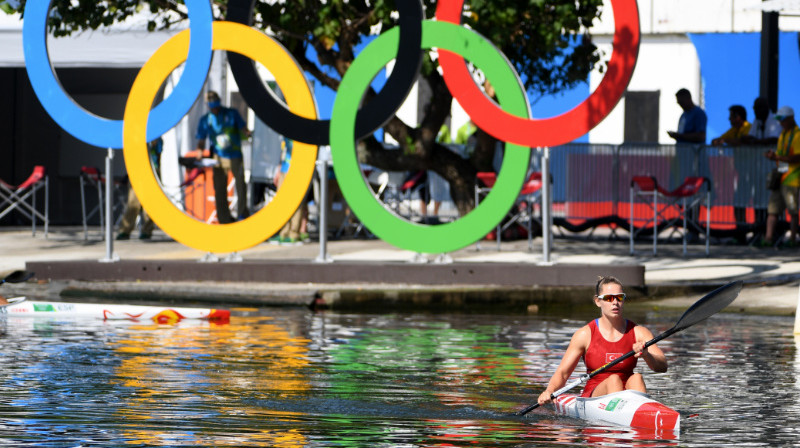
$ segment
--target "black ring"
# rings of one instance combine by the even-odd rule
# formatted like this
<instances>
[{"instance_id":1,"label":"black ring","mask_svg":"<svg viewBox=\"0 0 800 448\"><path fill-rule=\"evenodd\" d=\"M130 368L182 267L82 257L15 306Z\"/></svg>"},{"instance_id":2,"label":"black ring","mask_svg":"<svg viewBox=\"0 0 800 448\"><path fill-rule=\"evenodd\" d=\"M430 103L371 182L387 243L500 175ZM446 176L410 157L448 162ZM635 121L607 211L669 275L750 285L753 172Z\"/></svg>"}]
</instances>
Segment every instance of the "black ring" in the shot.
<instances>
[{"instance_id":1,"label":"black ring","mask_svg":"<svg viewBox=\"0 0 800 448\"><path fill-rule=\"evenodd\" d=\"M359 138L366 137L381 127L393 117L408 95L417 79L421 66L424 53L421 48L423 11L421 0L398 0L399 22L400 29L398 51L394 69L377 96L357 112L355 135ZM289 111L286 107L263 82L256 69L254 61L242 55L232 52L227 52L229 64L241 94L249 106L262 121L275 131L293 140L316 145L329 145L330 120L313 120L301 117ZM253 17L254 0L229 0L226 20L251 26Z\"/></svg>"}]
</instances>

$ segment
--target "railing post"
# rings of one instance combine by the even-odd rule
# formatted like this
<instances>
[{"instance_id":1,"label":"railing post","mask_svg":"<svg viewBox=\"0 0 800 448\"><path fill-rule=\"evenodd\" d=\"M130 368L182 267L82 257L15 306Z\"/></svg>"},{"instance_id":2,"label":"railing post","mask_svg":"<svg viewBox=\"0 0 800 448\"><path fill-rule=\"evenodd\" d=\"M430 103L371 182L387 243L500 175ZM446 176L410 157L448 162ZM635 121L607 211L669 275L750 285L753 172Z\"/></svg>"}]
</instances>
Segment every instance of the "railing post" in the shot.
<instances>
[{"instance_id":1,"label":"railing post","mask_svg":"<svg viewBox=\"0 0 800 448\"><path fill-rule=\"evenodd\" d=\"M619 211L618 206L620 198L620 160L621 145L616 145L613 150L612 167L612 185L614 186L612 192L612 209L615 216L619 217Z\"/></svg>"},{"instance_id":2,"label":"railing post","mask_svg":"<svg viewBox=\"0 0 800 448\"><path fill-rule=\"evenodd\" d=\"M330 263L334 261L327 253L327 223L328 195L328 179L327 172L328 160L319 159L316 163L320 184L320 197L318 207L318 223L320 254L314 261L318 263Z\"/></svg>"},{"instance_id":3,"label":"railing post","mask_svg":"<svg viewBox=\"0 0 800 448\"><path fill-rule=\"evenodd\" d=\"M119 257L113 253L113 171L112 164L114 156L114 150L110 148L107 151L107 156L105 162L105 173L106 177L105 188L105 213L106 217L105 222L106 226L105 230L106 248L106 253L105 258L98 260L101 262L114 262L119 261Z\"/></svg>"},{"instance_id":4,"label":"railing post","mask_svg":"<svg viewBox=\"0 0 800 448\"><path fill-rule=\"evenodd\" d=\"M550 245L551 241L552 209L550 181L550 147L544 147L537 150L543 150L542 163L542 178L543 182L542 187L543 200L542 215L542 227L543 257L542 264L551 264L551 259L550 255L551 249Z\"/></svg>"}]
</instances>

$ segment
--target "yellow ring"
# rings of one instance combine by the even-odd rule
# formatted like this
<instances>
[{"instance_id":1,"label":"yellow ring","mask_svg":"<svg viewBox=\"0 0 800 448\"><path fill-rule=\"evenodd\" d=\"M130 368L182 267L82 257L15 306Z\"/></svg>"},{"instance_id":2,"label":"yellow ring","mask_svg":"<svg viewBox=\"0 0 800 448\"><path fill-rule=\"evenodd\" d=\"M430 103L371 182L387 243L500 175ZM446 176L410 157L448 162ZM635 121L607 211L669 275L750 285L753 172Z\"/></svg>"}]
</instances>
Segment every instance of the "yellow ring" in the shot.
<instances>
[{"instance_id":1,"label":"yellow ring","mask_svg":"<svg viewBox=\"0 0 800 448\"><path fill-rule=\"evenodd\" d=\"M184 30L162 45L144 65L135 80L126 105L123 128L123 154L131 184L145 210L159 227L178 242L198 250L217 253L239 251L259 244L282 228L296 211L305 196L313 175L318 147L295 141L291 166L277 195L263 208L245 220L223 225L210 225L192 218L176 207L164 193L151 167L146 146L146 132L148 116L159 88L170 73L187 58L189 43L189 30ZM313 97L302 72L290 54L277 42L265 34L238 23L217 21L213 25L213 49L234 51L261 63L270 70L283 93L291 112L310 119L317 119Z\"/></svg>"}]
</instances>

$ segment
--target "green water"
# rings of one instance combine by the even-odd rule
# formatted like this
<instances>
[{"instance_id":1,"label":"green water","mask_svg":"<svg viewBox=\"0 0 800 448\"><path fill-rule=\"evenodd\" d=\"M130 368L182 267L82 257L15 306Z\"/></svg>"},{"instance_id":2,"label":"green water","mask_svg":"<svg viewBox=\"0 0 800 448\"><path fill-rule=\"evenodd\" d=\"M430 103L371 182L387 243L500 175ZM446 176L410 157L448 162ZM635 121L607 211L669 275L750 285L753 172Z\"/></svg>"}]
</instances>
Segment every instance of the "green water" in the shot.
<instances>
[{"instance_id":1,"label":"green water","mask_svg":"<svg viewBox=\"0 0 800 448\"><path fill-rule=\"evenodd\" d=\"M794 446L800 438L800 361L791 319L722 315L660 343L671 365L667 374L644 373L653 397L686 414L699 413L699 417L683 420L681 434L644 432L596 425L557 416L546 408L518 418L511 414L531 403L555 369L572 333L592 316L550 317L511 315L410 314L340 314L281 309L240 312L224 325L185 321L175 325L87 320L0 317L0 446L80 447L145 446L353 447L703 446ZM658 334L673 325L676 316L650 313L632 317Z\"/></svg>"}]
</instances>

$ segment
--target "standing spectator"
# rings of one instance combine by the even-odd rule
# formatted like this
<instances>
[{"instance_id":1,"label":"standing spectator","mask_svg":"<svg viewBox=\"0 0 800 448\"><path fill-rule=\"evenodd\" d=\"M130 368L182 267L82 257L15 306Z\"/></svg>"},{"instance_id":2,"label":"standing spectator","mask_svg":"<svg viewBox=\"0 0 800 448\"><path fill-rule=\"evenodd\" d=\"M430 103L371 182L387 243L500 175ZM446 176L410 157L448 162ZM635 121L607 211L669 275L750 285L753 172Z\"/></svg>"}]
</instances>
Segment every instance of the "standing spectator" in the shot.
<instances>
[{"instance_id":1,"label":"standing spectator","mask_svg":"<svg viewBox=\"0 0 800 448\"><path fill-rule=\"evenodd\" d=\"M299 206L290 219L282 228L279 232L277 238L271 238L269 242L276 242L282 245L300 245L310 240L307 230L308 215L307 198L304 198ZM291 164L293 145L293 141L288 139L282 139L282 162L280 167L274 177L276 186L279 191L289 170Z\"/></svg>"},{"instance_id":2,"label":"standing spectator","mask_svg":"<svg viewBox=\"0 0 800 448\"><path fill-rule=\"evenodd\" d=\"M775 114L770 111L768 99L760 97L754 101L753 108L755 118L754 119L749 134L742 138L743 143L753 145L775 145L782 130L780 122L775 118Z\"/></svg>"},{"instance_id":3,"label":"standing spectator","mask_svg":"<svg viewBox=\"0 0 800 448\"><path fill-rule=\"evenodd\" d=\"M706 138L707 117L703 109L693 103L691 93L684 88L676 92L676 99L683 112L680 117L677 131L668 131L668 135L676 141L676 153L671 170L671 188L675 188L683 182L686 177L695 176L710 178L710 170L708 164L708 159L704 146ZM693 208L688 214L688 219L699 224L696 218L698 210ZM690 226L689 235L691 241L696 239L696 229Z\"/></svg>"},{"instance_id":4,"label":"standing spectator","mask_svg":"<svg viewBox=\"0 0 800 448\"><path fill-rule=\"evenodd\" d=\"M684 112L680 117L677 131L668 131L668 135L677 141L677 143L691 143L704 144L706 139L707 117L703 109L693 103L691 93L685 88L679 90L676 94L676 98L677 102Z\"/></svg>"},{"instance_id":5,"label":"standing spectator","mask_svg":"<svg viewBox=\"0 0 800 448\"><path fill-rule=\"evenodd\" d=\"M433 204L433 212L430 218L425 217L427 213L427 207L423 204L421 208L423 213L424 221L429 224L436 224L440 223L439 216L439 212L442 202L448 200L450 196L449 191L449 185L445 179L433 171L428 171L428 185L429 197ZM450 130L447 124L443 124L436 138L436 142L443 145L449 145L453 143L450 133Z\"/></svg>"},{"instance_id":6,"label":"standing spectator","mask_svg":"<svg viewBox=\"0 0 800 448\"><path fill-rule=\"evenodd\" d=\"M743 145L766 145L775 146L782 130L779 121L775 118L775 114L770 109L769 103L766 98L760 97L755 100L753 105L754 117L751 128L750 133L742 138ZM737 169L738 183L746 186L744 193L750 196L744 200L748 203L752 198L755 210L755 221L758 226L765 225L768 211L757 203L756 198L768 197L763 179L764 173L755 170L759 165L754 162L743 171ZM738 150L749 155L754 154L763 155L762 151L742 148ZM744 157L745 160L754 160L750 157Z\"/></svg>"},{"instance_id":7,"label":"standing spectator","mask_svg":"<svg viewBox=\"0 0 800 448\"><path fill-rule=\"evenodd\" d=\"M746 243L746 232L745 227L747 222L746 215L747 206L752 195L748 185L744 181L744 174L751 170L755 163L753 159L754 153L751 149L740 150L736 148L733 152L733 161L735 170L737 174L737 180L734 184L734 214L737 231L737 240L742 243ZM729 120L731 124L731 128L719 137L712 140L712 145L717 146L727 145L737 147L742 144L744 137L748 136L752 126L747 120L747 111L742 105L734 105L729 108Z\"/></svg>"},{"instance_id":8,"label":"standing spectator","mask_svg":"<svg viewBox=\"0 0 800 448\"><path fill-rule=\"evenodd\" d=\"M676 159L677 165L672 168L672 187L677 187L687 176L709 176L708 163L704 153L700 153L706 140L707 117L703 109L693 103L691 93L686 89L680 89L676 94L676 99L683 112L680 117L677 131L668 131L668 135L676 140Z\"/></svg>"},{"instance_id":9,"label":"standing spectator","mask_svg":"<svg viewBox=\"0 0 800 448\"><path fill-rule=\"evenodd\" d=\"M201 117L199 121L196 135L198 152L202 155L207 137L211 144L211 153L218 164L213 170L213 182L215 194L217 216L220 224L234 223L228 204L227 185L229 173L233 174L235 182L237 197L237 219L242 220L249 215L247 207L247 190L244 175L243 157L241 147L241 138L242 134L249 137L251 133L237 110L231 108L223 107L219 95L213 91L208 91L206 96L209 112Z\"/></svg>"},{"instance_id":10,"label":"standing spectator","mask_svg":"<svg viewBox=\"0 0 800 448\"><path fill-rule=\"evenodd\" d=\"M132 231L135 226L137 217L141 214L142 222L141 229L139 235L139 240L149 240L155 227L154 223L143 208L134 191L133 188L129 188L128 201L122 219L116 240L128 240ZM163 142L160 137L148 143L148 152L152 168L158 177L160 174L160 158L163 148Z\"/></svg>"},{"instance_id":11,"label":"standing spectator","mask_svg":"<svg viewBox=\"0 0 800 448\"><path fill-rule=\"evenodd\" d=\"M780 123L783 130L778 138L776 150L767 151L764 156L774 161L781 175L781 184L779 189L772 191L769 201L766 235L761 246L770 246L774 245L775 230L779 216L787 209L790 216L790 229L791 239L787 242L787 246L792 247L796 245L796 239L798 228L798 192L800 192L800 131L795 120L793 108L784 105L778 110L776 117Z\"/></svg>"},{"instance_id":12,"label":"standing spectator","mask_svg":"<svg viewBox=\"0 0 800 448\"><path fill-rule=\"evenodd\" d=\"M712 145L717 146L728 145L733 146L737 146L741 144L743 138L749 134L752 125L747 120L747 112L743 105L734 105L729 108L729 121L732 127L719 137L712 140Z\"/></svg>"}]
</instances>

